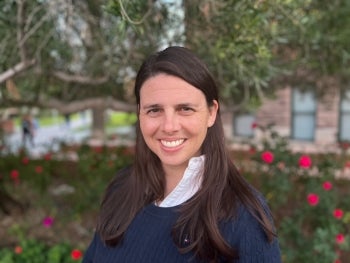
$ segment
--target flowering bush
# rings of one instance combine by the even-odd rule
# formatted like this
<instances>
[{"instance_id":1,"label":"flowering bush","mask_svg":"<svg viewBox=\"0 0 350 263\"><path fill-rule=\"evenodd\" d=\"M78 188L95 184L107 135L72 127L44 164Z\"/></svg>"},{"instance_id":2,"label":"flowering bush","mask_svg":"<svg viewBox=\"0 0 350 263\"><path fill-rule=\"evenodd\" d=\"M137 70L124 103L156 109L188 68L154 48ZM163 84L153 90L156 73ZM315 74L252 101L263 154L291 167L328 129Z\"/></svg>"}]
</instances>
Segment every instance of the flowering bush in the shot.
<instances>
[{"instance_id":1,"label":"flowering bush","mask_svg":"<svg viewBox=\"0 0 350 263\"><path fill-rule=\"evenodd\" d=\"M38 158L32 158L22 151L17 154L3 154L0 160L0 220L3 214L10 216L18 213L16 207L20 209L21 217L25 214L28 207L38 207L33 222L23 220L21 225L14 221L7 231L4 243L5 247L0 247L0 263L28 263L32 262L39 263L61 263L80 262L83 255L83 251L89 243L80 241L82 238L76 237L76 233L71 233L69 237L61 238L64 230L68 235L70 231L68 224L73 225L74 229L81 231L84 238L90 240L93 228L89 229L90 233L82 226L78 226L84 213L88 211L97 211L103 191L117 170L131 162L133 153L131 148L121 147L110 148L106 147L92 147L85 145L72 149L68 152L48 153ZM73 153L77 157L73 160L68 156ZM33 238L36 234L33 228L37 229L37 238ZM0 226L0 235L4 231ZM69 243L61 243L65 239ZM41 211L42 218L38 218Z\"/></svg>"},{"instance_id":2,"label":"flowering bush","mask_svg":"<svg viewBox=\"0 0 350 263\"><path fill-rule=\"evenodd\" d=\"M241 167L247 177L256 184L257 188L263 192L268 201L275 219L284 263L304 262L333 263L344 263L349 259L350 239L350 200L349 195L350 179L336 178L340 172L348 169L347 164L350 160L350 156L344 153L337 155L316 155L294 152L289 148L288 140L278 135L272 128L261 128L267 139L258 145L251 145L252 149L250 159L254 161L254 166L250 160L248 165Z\"/></svg>"},{"instance_id":3,"label":"flowering bush","mask_svg":"<svg viewBox=\"0 0 350 263\"><path fill-rule=\"evenodd\" d=\"M81 262L83 255L82 251L66 243L57 244L50 246L43 242L31 239L27 239L22 241L17 245L13 248L7 248L0 250L0 263L28 263L32 262L39 263L77 263Z\"/></svg>"},{"instance_id":4,"label":"flowering bush","mask_svg":"<svg viewBox=\"0 0 350 263\"><path fill-rule=\"evenodd\" d=\"M257 145L251 145L251 151L236 155L248 157L240 161L234 154L235 162L242 172L266 197L274 216L284 263L306 262L331 263L347 263L350 256L350 200L349 196L350 180L337 178L336 174L350 168L350 158L343 150L341 155L316 155L294 152L290 149L288 139L280 136L269 127L263 130L268 139ZM21 203L31 202L30 206L43 206L45 213L36 224L41 226L40 232L46 231L53 236L59 236L62 224L64 229L70 219L80 223L88 221L86 211L97 211L102 193L116 171L131 162L133 153L131 148L119 147L114 148L102 147L92 147L84 145L70 150L76 154L76 160L67 160L64 156L66 152L59 159L55 153L49 153L38 159L32 159L23 152L13 155L2 156L0 160L0 193L4 193ZM42 241L28 237L29 226L21 226L23 234L9 232L5 239L16 237L13 242L0 249L0 263L54 262L79 262L88 243L74 242L67 243ZM0 201L0 210L10 213L14 203ZM25 195L25 191L38 190L39 198L33 200ZM89 241L91 235L85 233Z\"/></svg>"}]
</instances>

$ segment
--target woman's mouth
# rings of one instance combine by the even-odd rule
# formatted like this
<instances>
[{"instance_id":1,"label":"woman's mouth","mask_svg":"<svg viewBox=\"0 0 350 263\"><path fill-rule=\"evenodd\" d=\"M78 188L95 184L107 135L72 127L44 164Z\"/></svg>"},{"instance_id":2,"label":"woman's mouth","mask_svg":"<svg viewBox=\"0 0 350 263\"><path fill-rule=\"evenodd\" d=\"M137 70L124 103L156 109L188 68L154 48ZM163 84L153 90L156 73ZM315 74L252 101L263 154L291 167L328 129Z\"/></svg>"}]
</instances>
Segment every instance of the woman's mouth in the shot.
<instances>
[{"instance_id":1,"label":"woman's mouth","mask_svg":"<svg viewBox=\"0 0 350 263\"><path fill-rule=\"evenodd\" d=\"M171 148L176 147L184 143L185 139L181 139L177 140L170 141L164 140L160 140L161 144L166 147Z\"/></svg>"}]
</instances>

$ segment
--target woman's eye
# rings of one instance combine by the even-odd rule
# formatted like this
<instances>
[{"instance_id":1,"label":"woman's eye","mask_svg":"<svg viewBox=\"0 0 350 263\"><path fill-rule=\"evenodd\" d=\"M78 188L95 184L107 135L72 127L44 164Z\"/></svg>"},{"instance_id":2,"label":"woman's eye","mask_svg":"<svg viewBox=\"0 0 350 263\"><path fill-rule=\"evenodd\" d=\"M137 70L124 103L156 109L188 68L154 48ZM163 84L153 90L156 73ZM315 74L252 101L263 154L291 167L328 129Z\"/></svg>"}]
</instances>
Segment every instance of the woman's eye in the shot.
<instances>
[{"instance_id":1,"label":"woman's eye","mask_svg":"<svg viewBox=\"0 0 350 263\"><path fill-rule=\"evenodd\" d=\"M180 110L181 112L186 113L192 113L194 110L192 108L188 107L182 107Z\"/></svg>"},{"instance_id":2,"label":"woman's eye","mask_svg":"<svg viewBox=\"0 0 350 263\"><path fill-rule=\"evenodd\" d=\"M149 109L146 113L151 116L154 116L160 113L161 111L161 109L157 108L151 108L153 109Z\"/></svg>"}]
</instances>

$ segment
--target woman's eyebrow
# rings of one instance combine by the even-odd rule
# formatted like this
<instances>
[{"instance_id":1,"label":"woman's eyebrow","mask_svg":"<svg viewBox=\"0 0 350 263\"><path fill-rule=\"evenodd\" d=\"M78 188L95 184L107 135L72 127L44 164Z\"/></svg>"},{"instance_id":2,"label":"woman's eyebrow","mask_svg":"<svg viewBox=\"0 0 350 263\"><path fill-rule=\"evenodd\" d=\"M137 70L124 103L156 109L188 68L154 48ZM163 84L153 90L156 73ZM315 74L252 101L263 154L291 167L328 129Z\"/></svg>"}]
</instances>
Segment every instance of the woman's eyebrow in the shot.
<instances>
[{"instance_id":1,"label":"woman's eyebrow","mask_svg":"<svg viewBox=\"0 0 350 263\"><path fill-rule=\"evenodd\" d=\"M149 109L154 108L158 108L162 107L162 105L158 103L154 103L156 104L146 104L142 106L142 109L146 110ZM187 102L185 103L181 103L174 105L176 108L183 107L195 107L199 105L196 104Z\"/></svg>"},{"instance_id":2,"label":"woman's eyebrow","mask_svg":"<svg viewBox=\"0 0 350 263\"><path fill-rule=\"evenodd\" d=\"M180 103L175 106L192 106L193 107L197 105L198 104L190 103Z\"/></svg>"},{"instance_id":3,"label":"woman's eyebrow","mask_svg":"<svg viewBox=\"0 0 350 263\"><path fill-rule=\"evenodd\" d=\"M159 104L145 104L147 105L143 105L142 109L143 109L158 108L162 106Z\"/></svg>"}]
</instances>

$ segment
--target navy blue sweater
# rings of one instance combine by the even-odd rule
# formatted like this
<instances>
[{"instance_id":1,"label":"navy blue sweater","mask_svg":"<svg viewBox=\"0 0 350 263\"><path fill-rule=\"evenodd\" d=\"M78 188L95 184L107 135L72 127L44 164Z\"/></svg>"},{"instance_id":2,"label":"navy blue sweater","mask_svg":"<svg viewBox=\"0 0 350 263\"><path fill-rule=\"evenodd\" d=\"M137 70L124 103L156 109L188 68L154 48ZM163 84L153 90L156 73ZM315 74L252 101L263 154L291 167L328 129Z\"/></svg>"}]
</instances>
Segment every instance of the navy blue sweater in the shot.
<instances>
[{"instance_id":1,"label":"navy blue sweater","mask_svg":"<svg viewBox=\"0 0 350 263\"><path fill-rule=\"evenodd\" d=\"M195 258L192 253L180 254L173 241L171 234L171 230L177 218L176 207L167 208L163 208L150 204L140 211L130 225L121 244L116 247L107 247L101 240L96 233L84 256L83 263L169 263L192 262L202 262ZM255 218L251 215L245 207L241 206L235 219L221 225L221 230L223 235L228 243L239 251L239 260L233 261L236 263L281 263L279 244L276 238L272 243L268 243L267 238L262 228ZM184 244L189 241L184 240Z\"/></svg>"}]
</instances>

